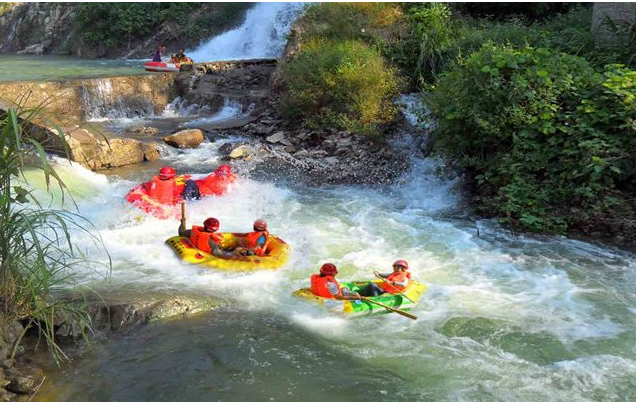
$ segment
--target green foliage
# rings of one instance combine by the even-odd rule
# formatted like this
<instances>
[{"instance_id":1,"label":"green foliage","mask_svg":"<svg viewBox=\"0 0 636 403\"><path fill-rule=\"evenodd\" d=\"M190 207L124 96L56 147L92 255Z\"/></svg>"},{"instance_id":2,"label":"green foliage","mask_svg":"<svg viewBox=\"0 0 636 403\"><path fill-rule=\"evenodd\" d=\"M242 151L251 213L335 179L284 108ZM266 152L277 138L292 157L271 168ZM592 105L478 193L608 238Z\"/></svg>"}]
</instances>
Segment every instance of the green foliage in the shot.
<instances>
[{"instance_id":1,"label":"green foliage","mask_svg":"<svg viewBox=\"0 0 636 403\"><path fill-rule=\"evenodd\" d=\"M623 184L632 183L636 180L633 164L636 147L634 141L636 112L634 101L634 86L635 72L618 65L609 66L603 75L597 73L585 59L546 49L524 48L487 44L442 76L428 98L428 103L439 121L434 133L437 148L453 156L466 168L473 173L482 197L482 210L502 216L504 220L530 229L563 232L571 225L587 218L579 208L589 214L598 214L617 204L629 204L622 194Z\"/></svg>"},{"instance_id":2,"label":"green foliage","mask_svg":"<svg viewBox=\"0 0 636 403\"><path fill-rule=\"evenodd\" d=\"M361 42L349 40L336 42L327 40L312 40L304 45L298 57L284 66L282 72L287 88L286 92L282 95L279 107L282 115L291 120L301 120L307 127L318 128L334 127L353 132L368 134L379 134L381 125L388 123L394 118L395 108L391 101L397 93L398 85L393 69L387 67L378 52Z\"/></svg>"},{"instance_id":3,"label":"green foliage","mask_svg":"<svg viewBox=\"0 0 636 403\"><path fill-rule=\"evenodd\" d=\"M88 326L90 321L87 311L61 299L55 298L56 293L76 286L72 272L73 267L79 265L86 266L89 262L73 245L70 235L83 232L99 246L103 245L98 235L93 234L90 223L78 215L62 210L43 209L33 194L21 185L18 179L24 176L23 172L28 163L42 171L48 185L52 179L65 191L65 185L49 163L41 144L27 135L29 131L29 120L36 117L38 110L9 109L0 119L0 308L6 317L23 320L26 324L25 331L32 327L36 327L47 343L55 359L66 358L55 340L55 316L62 313L75 318L78 323Z\"/></svg>"},{"instance_id":4,"label":"green foliage","mask_svg":"<svg viewBox=\"0 0 636 403\"><path fill-rule=\"evenodd\" d=\"M236 24L245 11L253 3L199 3L181 2L155 3L123 2L121 3L80 3L77 7L77 17L80 31L91 45L102 45L108 48L127 46L130 41L147 38L150 34L157 33L158 27L162 24L168 22L172 24L171 32L174 37L189 43L220 33Z\"/></svg>"}]
</instances>

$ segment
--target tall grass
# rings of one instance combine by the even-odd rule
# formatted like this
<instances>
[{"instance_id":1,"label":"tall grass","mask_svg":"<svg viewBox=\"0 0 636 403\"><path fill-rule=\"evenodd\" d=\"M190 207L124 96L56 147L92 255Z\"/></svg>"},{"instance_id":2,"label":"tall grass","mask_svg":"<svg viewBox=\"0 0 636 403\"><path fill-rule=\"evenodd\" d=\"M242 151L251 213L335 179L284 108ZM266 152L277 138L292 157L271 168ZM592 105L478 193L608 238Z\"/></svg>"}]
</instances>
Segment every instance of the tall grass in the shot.
<instances>
[{"instance_id":1,"label":"tall grass","mask_svg":"<svg viewBox=\"0 0 636 403\"><path fill-rule=\"evenodd\" d=\"M7 318L20 320L24 325L24 331L14 349L14 356L25 332L34 327L46 343L56 361L67 358L57 342L55 332L57 318L63 315L78 324L83 335L90 327L90 318L84 304L59 298L59 293L71 290L81 296L86 287L79 285L74 275L75 268L81 266L96 267L74 243L72 238L77 235L86 236L99 248L103 248L103 242L92 224L79 214L63 210L45 209L30 190L20 183L27 182L23 172L27 168L37 168L45 177L48 191L53 182L62 189L62 193L68 193L68 189L49 161L41 143L29 136L32 125L29 121L43 117L42 109L26 109L18 106L7 110L0 118L0 309ZM64 140L62 132L58 130L58 135ZM110 257L107 264L107 272L110 268Z\"/></svg>"}]
</instances>

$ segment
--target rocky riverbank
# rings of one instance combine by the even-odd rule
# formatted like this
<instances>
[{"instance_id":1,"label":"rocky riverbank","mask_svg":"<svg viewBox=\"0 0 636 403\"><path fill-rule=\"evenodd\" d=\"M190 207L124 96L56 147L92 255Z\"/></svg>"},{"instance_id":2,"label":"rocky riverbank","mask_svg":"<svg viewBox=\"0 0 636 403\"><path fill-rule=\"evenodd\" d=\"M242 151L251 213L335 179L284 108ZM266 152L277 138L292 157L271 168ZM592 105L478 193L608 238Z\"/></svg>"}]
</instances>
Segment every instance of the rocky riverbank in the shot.
<instances>
[{"instance_id":1,"label":"rocky riverbank","mask_svg":"<svg viewBox=\"0 0 636 403\"><path fill-rule=\"evenodd\" d=\"M122 296L110 295L105 300L89 303L88 311L91 319L91 326L87 329L71 318L61 315L56 318L55 336L57 343L67 351L78 351L76 347L83 344L82 333L88 335L89 339L96 340L106 337L114 337L120 333L134 331L140 327L153 322L186 318L212 310L219 304L209 297L152 295L132 298ZM40 340L34 332L27 331L24 339L20 340L24 330L23 323L0 316L0 401L11 401L22 400L21 396L34 395L45 380L45 376L37 361L33 359L33 354L43 355L44 341Z\"/></svg>"}]
</instances>

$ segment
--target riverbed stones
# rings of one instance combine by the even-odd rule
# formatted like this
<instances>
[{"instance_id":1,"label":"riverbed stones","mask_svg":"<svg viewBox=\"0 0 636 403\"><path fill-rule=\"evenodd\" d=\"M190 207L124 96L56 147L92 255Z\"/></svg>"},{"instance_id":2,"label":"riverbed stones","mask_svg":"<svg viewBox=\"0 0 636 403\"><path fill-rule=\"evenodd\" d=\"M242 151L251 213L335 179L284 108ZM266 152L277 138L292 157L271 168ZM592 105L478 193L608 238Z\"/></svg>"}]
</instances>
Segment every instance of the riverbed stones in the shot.
<instances>
[{"instance_id":1,"label":"riverbed stones","mask_svg":"<svg viewBox=\"0 0 636 403\"><path fill-rule=\"evenodd\" d=\"M144 159L146 161L152 161L156 160L160 158L160 145L157 143L152 142L154 143L141 143Z\"/></svg>"},{"instance_id":2,"label":"riverbed stones","mask_svg":"<svg viewBox=\"0 0 636 403\"><path fill-rule=\"evenodd\" d=\"M252 147L247 145L240 145L232 150L228 155L230 159L244 159L250 157L253 151Z\"/></svg>"},{"instance_id":3,"label":"riverbed stones","mask_svg":"<svg viewBox=\"0 0 636 403\"><path fill-rule=\"evenodd\" d=\"M19 369L17 368L11 368L6 371L6 376L10 383L5 387L9 391L18 394L31 394L35 392L44 379L44 374L41 368L32 365L22 364Z\"/></svg>"},{"instance_id":4,"label":"riverbed stones","mask_svg":"<svg viewBox=\"0 0 636 403\"><path fill-rule=\"evenodd\" d=\"M195 148L199 146L204 140L204 134L202 130L198 129L186 129L165 137L163 139L167 144L177 148Z\"/></svg>"}]
</instances>

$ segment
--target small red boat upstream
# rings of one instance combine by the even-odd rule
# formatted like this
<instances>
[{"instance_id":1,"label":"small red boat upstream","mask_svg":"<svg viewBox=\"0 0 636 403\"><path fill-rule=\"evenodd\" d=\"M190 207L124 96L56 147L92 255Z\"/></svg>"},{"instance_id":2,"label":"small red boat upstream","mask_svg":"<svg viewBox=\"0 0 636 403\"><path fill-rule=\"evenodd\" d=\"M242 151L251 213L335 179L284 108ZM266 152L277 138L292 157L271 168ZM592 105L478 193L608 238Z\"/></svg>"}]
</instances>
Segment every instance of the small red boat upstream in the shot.
<instances>
[{"instance_id":1,"label":"small red boat upstream","mask_svg":"<svg viewBox=\"0 0 636 403\"><path fill-rule=\"evenodd\" d=\"M192 62L179 63L165 62L154 62L150 61L144 63L144 67L146 71L157 72L179 72L182 65L188 64L192 64Z\"/></svg>"}]
</instances>

